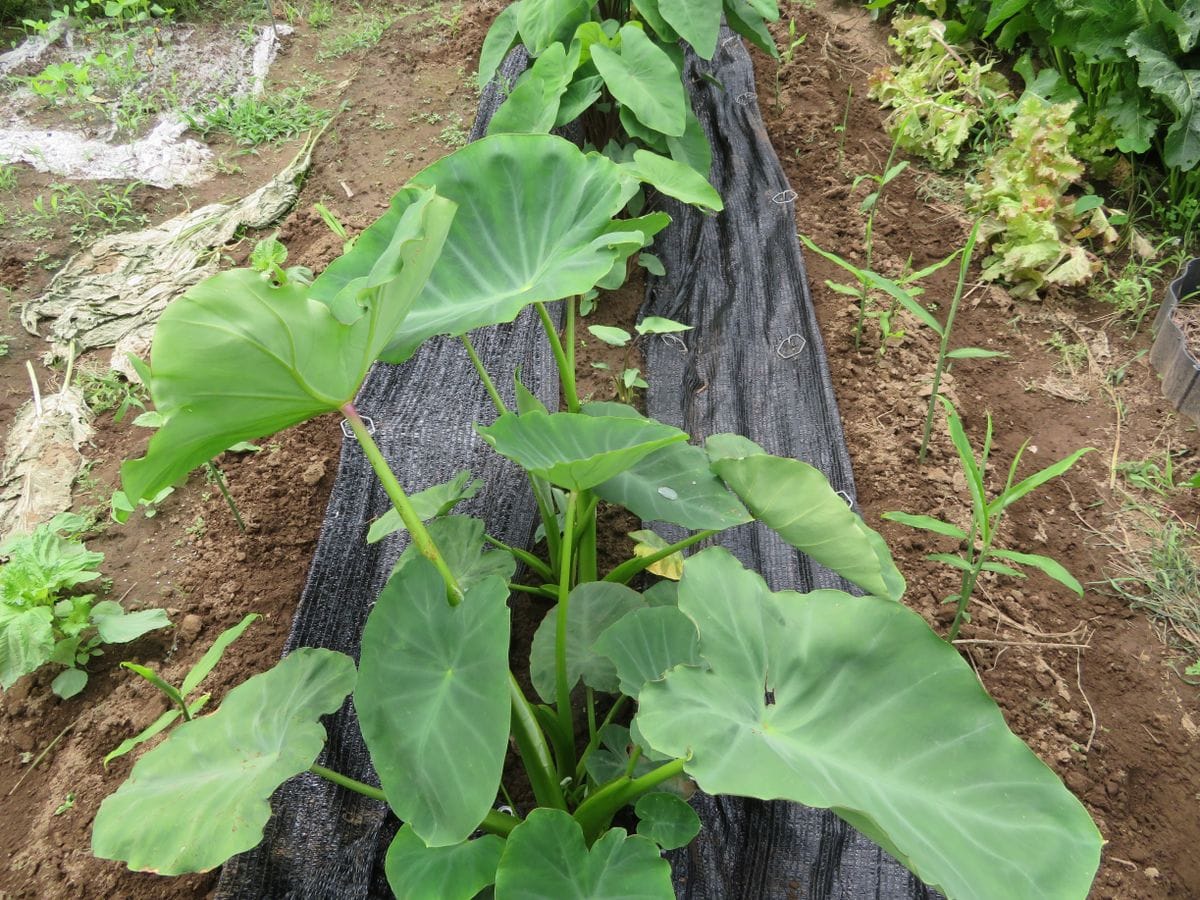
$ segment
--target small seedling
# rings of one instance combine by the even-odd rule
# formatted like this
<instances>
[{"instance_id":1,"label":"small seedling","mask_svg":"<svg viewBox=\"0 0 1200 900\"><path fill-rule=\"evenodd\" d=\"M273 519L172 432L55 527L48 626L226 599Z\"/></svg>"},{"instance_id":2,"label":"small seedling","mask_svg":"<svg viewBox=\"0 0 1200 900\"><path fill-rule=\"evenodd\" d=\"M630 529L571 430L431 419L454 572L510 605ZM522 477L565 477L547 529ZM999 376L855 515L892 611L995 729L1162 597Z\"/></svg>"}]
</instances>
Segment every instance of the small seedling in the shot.
<instances>
[{"instance_id":1,"label":"small seedling","mask_svg":"<svg viewBox=\"0 0 1200 900\"><path fill-rule=\"evenodd\" d=\"M927 559L946 564L962 573L960 591L944 600L958 604L947 640L955 640L963 623L969 621L968 606L981 573L988 572L1021 578L1026 576L1013 565L1037 569L1082 597L1083 587L1060 563L1046 556L996 548L994 544L1005 513L1008 507L1050 480L1068 471L1090 448L1084 448L1014 484L1018 466L1028 442L1023 443L1014 456L1002 492L988 499L986 485L987 467L992 446L992 420L988 414L983 448L977 459L955 408L945 397L940 397L946 412L949 434L956 449L971 496L972 518L969 533L951 523L926 515L917 515L901 512L886 512L883 519L960 540L963 544L957 553L937 553L926 555Z\"/></svg>"},{"instance_id":2,"label":"small seedling","mask_svg":"<svg viewBox=\"0 0 1200 900\"><path fill-rule=\"evenodd\" d=\"M348 233L340 219L327 207L321 203L315 203L313 207L327 227L343 242L343 253L349 253L354 245L354 240Z\"/></svg>"},{"instance_id":3,"label":"small seedling","mask_svg":"<svg viewBox=\"0 0 1200 900\"><path fill-rule=\"evenodd\" d=\"M630 358L638 337L650 335L662 335L683 332L692 328L664 317L649 316L635 326L637 337L618 327L598 325L588 326L588 330L594 337L611 346L626 349L621 375L614 380L618 397L622 403L629 403L635 389L646 389L650 386L641 375L640 370L630 365ZM658 260L651 257L652 262L646 268L650 268ZM594 365L594 367L608 369L607 365Z\"/></svg>"},{"instance_id":4,"label":"small seedling","mask_svg":"<svg viewBox=\"0 0 1200 900\"><path fill-rule=\"evenodd\" d=\"M780 51L780 56L776 69L774 86L776 107L780 105L780 78L783 69L792 64L797 49L805 43L807 37L807 33L797 34L795 19L789 19L787 39Z\"/></svg>"},{"instance_id":5,"label":"small seedling","mask_svg":"<svg viewBox=\"0 0 1200 900\"><path fill-rule=\"evenodd\" d=\"M171 685L150 668L126 661L121 666L145 679L163 693L172 704L172 708L163 713L149 726L134 736L123 741L103 758L103 767L160 733L182 716L185 721L189 721L202 710L210 698L211 694L204 694L193 699L189 699L201 683L219 662L225 650L256 620L261 618L261 614L251 613L246 616L236 625L222 632L197 663L191 668L178 688Z\"/></svg>"},{"instance_id":6,"label":"small seedling","mask_svg":"<svg viewBox=\"0 0 1200 900\"><path fill-rule=\"evenodd\" d=\"M63 802L57 806L53 813L54 816L58 816L72 809L75 804L75 793L72 791L67 794Z\"/></svg>"}]
</instances>

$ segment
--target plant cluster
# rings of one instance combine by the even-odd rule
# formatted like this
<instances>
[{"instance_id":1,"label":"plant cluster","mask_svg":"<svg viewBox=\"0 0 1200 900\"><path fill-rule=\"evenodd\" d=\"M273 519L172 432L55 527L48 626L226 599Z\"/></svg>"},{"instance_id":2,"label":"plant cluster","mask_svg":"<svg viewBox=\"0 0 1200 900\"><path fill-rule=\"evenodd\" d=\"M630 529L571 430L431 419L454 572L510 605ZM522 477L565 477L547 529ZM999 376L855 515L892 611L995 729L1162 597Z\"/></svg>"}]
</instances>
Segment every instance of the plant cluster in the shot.
<instances>
[{"instance_id":1,"label":"plant cluster","mask_svg":"<svg viewBox=\"0 0 1200 900\"><path fill-rule=\"evenodd\" d=\"M1091 193L1075 198L1067 192L1082 179L1083 167L1070 153L1069 140L1074 131L1071 104L1052 104L1029 92L1018 101L1010 126L1010 141L990 156L975 184L968 185L967 196L972 209L983 217L981 235L990 245L991 254L984 260L983 279L1008 281L1015 296L1035 296L1047 285L1079 285L1088 281L1101 265L1080 240L1087 238L1097 239L1100 246L1113 246L1118 236L1108 219L1101 198Z\"/></svg>"},{"instance_id":2,"label":"plant cluster","mask_svg":"<svg viewBox=\"0 0 1200 900\"><path fill-rule=\"evenodd\" d=\"M142 185L139 181L122 186L100 185L88 190L69 184L51 184L49 194L40 194L34 199L31 212L25 218L30 222L59 223L65 219L69 220L72 239L77 243L84 243L97 236L141 226L146 218L135 210L133 194Z\"/></svg>"},{"instance_id":3,"label":"plant cluster","mask_svg":"<svg viewBox=\"0 0 1200 900\"><path fill-rule=\"evenodd\" d=\"M79 588L101 579L97 567L105 555L88 550L78 536L87 524L81 516L65 513L37 527L31 534L11 537L0 546L0 644L0 688L9 689L17 679L51 663L64 667L50 685L54 694L66 699L83 691L89 676L84 668L92 658L103 655L102 645L129 642L152 630L171 625L163 609L147 609L128 614L117 600L98 600L95 593L79 593Z\"/></svg>"},{"instance_id":4,"label":"plant cluster","mask_svg":"<svg viewBox=\"0 0 1200 900\"><path fill-rule=\"evenodd\" d=\"M303 89L293 88L254 96L247 95L223 97L206 107L183 111L183 115L189 127L203 137L215 134L225 134L241 146L252 147L263 143L283 141L321 126L331 118L330 111L314 107L308 103Z\"/></svg>"},{"instance_id":5,"label":"plant cluster","mask_svg":"<svg viewBox=\"0 0 1200 900\"><path fill-rule=\"evenodd\" d=\"M1099 839L1082 806L1011 732L963 659L898 600L905 586L881 538L850 510L818 471L797 460L775 457L737 435L712 435L702 444L619 403L581 403L575 390L572 330L578 299L641 251L668 221L662 213L617 219L644 183L640 169L547 135L497 133L435 162L396 195L389 211L310 284L239 269L211 277L166 309L156 331L148 379L162 421L145 457L122 466L128 497L147 498L225 448L331 410L343 414L412 540L368 617L359 660L316 648L301 649L233 690L216 712L185 722L136 763L128 781L100 807L92 837L96 854L164 874L208 869L257 844L270 811L265 801L282 780L306 770L390 804L404 824L387 854L387 875L398 896L470 897L493 884L496 896L673 897L665 849L688 843L700 823L679 794L693 784L713 793L782 798L836 809L930 882L959 897L998 893L1018 877L1056 895L1083 896L1098 862ZM526 472L541 514L546 553L539 557L487 536L485 522L452 511L477 486L467 474L425 496L408 497L351 402L373 360L404 361L427 339L441 333L462 339L498 413L477 435ZM681 580L631 586L654 565L723 530L756 519L869 594L776 592L719 547L683 559ZM519 385L511 409L473 351L468 331L512 319L529 303L538 308L562 381L566 412L549 412ZM601 500L689 530L685 540L641 551L605 573L598 567L596 509ZM325 736L319 720L351 695L381 786L363 784L316 763ZM509 671L510 591L553 601L536 632L525 681ZM535 805L498 811L511 736ZM554 328L544 303L566 299L565 337ZM637 819L636 834L612 823L625 808ZM533 585L512 584L518 558L533 576ZM938 757L939 778L929 779L923 762Z\"/></svg>"},{"instance_id":6,"label":"plant cluster","mask_svg":"<svg viewBox=\"0 0 1200 900\"><path fill-rule=\"evenodd\" d=\"M981 139L986 143L991 136L987 132L997 117L998 109L1008 101L1009 89L1007 78L993 70L994 62L981 63L952 47L945 39L946 23L926 16L902 16L893 21L894 35L888 40L901 56L902 64L877 70L869 79L869 95L885 107L893 110L884 123L904 151L922 157L939 169L948 169L957 162L963 146Z\"/></svg>"},{"instance_id":7,"label":"plant cluster","mask_svg":"<svg viewBox=\"0 0 1200 900\"><path fill-rule=\"evenodd\" d=\"M1023 55L1029 86L1054 103L1075 102L1072 117L1077 125L1070 149L1100 177L1106 177L1119 155L1130 155L1166 172L1160 182L1147 185L1161 196L1160 216L1170 210L1186 212L1174 224L1185 244L1190 243L1200 207L1200 139L1200 120L1194 101L1200 71L1193 62L1200 34L1200 21L1188 0L1116 0L1102 3L1074 0L919 0L905 5L928 11L945 21L945 38L952 44L986 39L1001 50ZM891 7L897 0L872 0L872 9Z\"/></svg>"},{"instance_id":8,"label":"plant cluster","mask_svg":"<svg viewBox=\"0 0 1200 900\"><path fill-rule=\"evenodd\" d=\"M706 178L710 151L682 88L681 36L704 58L714 55L721 17L766 49L773 2L730 0L710 7L674 0L594 7L585 0L521 0L501 13L485 42L479 74L485 81L514 42L528 47L534 65L512 85L488 136L433 163L397 193L387 211L314 280L290 275L281 249L266 243L252 268L223 272L195 286L163 312L145 374L160 425L143 457L122 465L122 488L130 506L152 497L226 449L328 412L340 412L394 508L371 527L368 541L403 527L410 540L367 619L358 658L305 647L230 691L217 711L184 721L139 761L94 819L93 852L165 875L210 869L261 841L274 789L305 770L389 805L403 823L386 856L386 875L397 896L473 897L491 887L496 898L674 897L665 850L687 845L701 824L683 797L694 789L832 808L924 879L954 897L1001 895L1017 882L1052 896L1085 896L1098 864L1100 837L1080 803L1011 731L965 661L899 601L905 585L882 538L849 508L817 469L728 433L699 441L622 403L581 402L575 376L576 321L597 290L619 286L669 218L645 201L654 190L709 211L723 206ZM460 340L497 413L473 432L525 474L540 517L541 554L506 545L455 507L482 487L469 473L409 496L352 401L373 362L402 363L439 335ZM865 591L776 592L721 547L681 554L724 530L756 522ZM490 373L473 348L470 331L511 321L528 306L536 310L559 372L564 411L547 410L511 371ZM379 786L322 767L323 717L351 697ZM686 530L676 543L643 529L633 555L604 572L597 553L600 503ZM510 670L511 609L518 602L541 616L526 664ZM542 132L587 112L590 151ZM547 304L563 302L561 334ZM644 320L643 330L687 327Z\"/></svg>"}]
</instances>

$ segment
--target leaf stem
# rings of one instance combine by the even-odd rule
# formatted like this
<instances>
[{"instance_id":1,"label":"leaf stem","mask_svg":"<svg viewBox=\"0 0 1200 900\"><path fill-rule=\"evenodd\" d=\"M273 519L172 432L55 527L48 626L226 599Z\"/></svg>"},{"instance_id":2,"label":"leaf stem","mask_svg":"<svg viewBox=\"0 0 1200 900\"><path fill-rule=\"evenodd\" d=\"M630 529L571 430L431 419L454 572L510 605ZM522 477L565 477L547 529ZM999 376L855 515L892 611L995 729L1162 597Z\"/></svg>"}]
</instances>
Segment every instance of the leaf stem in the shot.
<instances>
[{"instance_id":1,"label":"leaf stem","mask_svg":"<svg viewBox=\"0 0 1200 900\"><path fill-rule=\"evenodd\" d=\"M422 554L434 564L446 584L450 605L455 606L462 600L463 592L445 560L439 552L428 531L352 403L348 402L340 408L390 500L409 532L414 543Z\"/></svg>"},{"instance_id":2,"label":"leaf stem","mask_svg":"<svg viewBox=\"0 0 1200 900\"><path fill-rule=\"evenodd\" d=\"M634 557L617 566L604 577L603 581L621 584L626 584L639 573L655 563L698 542L718 533L719 529L709 529L694 534L683 540L643 557Z\"/></svg>"},{"instance_id":3,"label":"leaf stem","mask_svg":"<svg viewBox=\"0 0 1200 900\"><path fill-rule=\"evenodd\" d=\"M537 722L536 717L518 682L510 671L509 676L510 695L512 702L512 730L537 803L541 805L566 810L566 805L556 773L556 769L543 733Z\"/></svg>"},{"instance_id":4,"label":"leaf stem","mask_svg":"<svg viewBox=\"0 0 1200 900\"><path fill-rule=\"evenodd\" d=\"M548 339L559 370L567 411L573 413L579 413L580 403L577 393L574 370L569 364L562 342L544 303L537 303L535 305Z\"/></svg>"},{"instance_id":5,"label":"leaf stem","mask_svg":"<svg viewBox=\"0 0 1200 900\"><path fill-rule=\"evenodd\" d=\"M513 582L509 582L508 585L509 590L528 594L553 600L557 600L557 594L547 589Z\"/></svg>"},{"instance_id":6,"label":"leaf stem","mask_svg":"<svg viewBox=\"0 0 1200 900\"><path fill-rule=\"evenodd\" d=\"M582 803L573 815L584 831L586 840L591 841L607 828L616 812L665 781L682 774L684 770L684 759L675 759L656 768L636 779L621 776L601 788Z\"/></svg>"},{"instance_id":7,"label":"leaf stem","mask_svg":"<svg viewBox=\"0 0 1200 900\"><path fill-rule=\"evenodd\" d=\"M553 578L553 572L545 563L536 556L524 550L513 547L489 535L485 534L483 539L494 546L511 554L522 562L529 568L548 581Z\"/></svg>"},{"instance_id":8,"label":"leaf stem","mask_svg":"<svg viewBox=\"0 0 1200 900\"><path fill-rule=\"evenodd\" d=\"M507 408L493 381L487 372L475 350L473 344L466 333L460 336L468 355L498 414L503 415L508 412Z\"/></svg>"},{"instance_id":9,"label":"leaf stem","mask_svg":"<svg viewBox=\"0 0 1200 900\"><path fill-rule=\"evenodd\" d=\"M945 364L952 330L963 292L981 221L977 219L972 228L962 252L958 277L956 287L943 329L932 384L929 404L925 420L922 441L918 456L919 462L923 462L927 452L940 385Z\"/></svg>"},{"instance_id":10,"label":"leaf stem","mask_svg":"<svg viewBox=\"0 0 1200 900\"><path fill-rule=\"evenodd\" d=\"M382 789L375 787L314 763L307 770L337 785L372 799L387 803L386 797Z\"/></svg>"},{"instance_id":11,"label":"leaf stem","mask_svg":"<svg viewBox=\"0 0 1200 900\"><path fill-rule=\"evenodd\" d=\"M507 837L522 820L514 816L494 809L489 811L479 826L480 830L502 837Z\"/></svg>"},{"instance_id":12,"label":"leaf stem","mask_svg":"<svg viewBox=\"0 0 1200 900\"><path fill-rule=\"evenodd\" d=\"M620 695L610 708L604 719L589 741L581 755L576 769L575 778L577 782L582 780L585 769L586 760L599 744L601 733L616 717L630 699L626 695Z\"/></svg>"},{"instance_id":13,"label":"leaf stem","mask_svg":"<svg viewBox=\"0 0 1200 900\"><path fill-rule=\"evenodd\" d=\"M569 597L571 586L572 552L575 527L575 519L579 502L579 493L573 490L568 496L568 503L563 531L563 546L561 554L557 605L555 650L557 715L563 731L573 743L574 727L567 668L567 642ZM563 778L572 773L575 767L574 752L571 757L559 760L559 777Z\"/></svg>"}]
</instances>

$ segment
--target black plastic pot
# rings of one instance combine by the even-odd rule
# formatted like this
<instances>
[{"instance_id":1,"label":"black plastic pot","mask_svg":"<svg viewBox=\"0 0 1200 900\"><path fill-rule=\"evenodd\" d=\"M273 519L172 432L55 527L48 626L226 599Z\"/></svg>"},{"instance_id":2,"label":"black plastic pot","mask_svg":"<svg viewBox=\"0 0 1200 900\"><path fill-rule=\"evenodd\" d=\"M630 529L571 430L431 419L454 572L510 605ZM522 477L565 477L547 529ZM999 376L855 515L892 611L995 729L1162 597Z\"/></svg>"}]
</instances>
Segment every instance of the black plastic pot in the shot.
<instances>
[{"instance_id":1,"label":"black plastic pot","mask_svg":"<svg viewBox=\"0 0 1200 900\"><path fill-rule=\"evenodd\" d=\"M1178 277L1169 284L1166 296L1152 325L1156 336L1151 352L1151 364L1161 377L1164 395L1178 411L1200 424L1200 363L1188 350L1186 338L1174 320L1173 314L1181 299L1200 291L1200 259L1194 258L1187 262Z\"/></svg>"}]
</instances>

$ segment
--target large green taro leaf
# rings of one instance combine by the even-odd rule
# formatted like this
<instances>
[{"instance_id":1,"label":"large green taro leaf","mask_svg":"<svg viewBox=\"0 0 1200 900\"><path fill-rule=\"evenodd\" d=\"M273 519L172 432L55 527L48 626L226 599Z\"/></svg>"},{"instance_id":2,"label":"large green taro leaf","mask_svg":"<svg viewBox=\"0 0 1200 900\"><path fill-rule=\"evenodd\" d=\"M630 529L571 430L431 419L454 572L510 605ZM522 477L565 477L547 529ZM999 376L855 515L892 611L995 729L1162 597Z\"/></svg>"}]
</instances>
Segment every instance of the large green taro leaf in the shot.
<instances>
[{"instance_id":1,"label":"large green taro leaf","mask_svg":"<svg viewBox=\"0 0 1200 900\"><path fill-rule=\"evenodd\" d=\"M503 103L493 116L488 125L488 134L509 133L546 133L553 129L558 116L560 100L567 89L579 61L578 52L569 56L561 43L552 44L517 81Z\"/></svg>"},{"instance_id":2,"label":"large green taro leaf","mask_svg":"<svg viewBox=\"0 0 1200 900\"><path fill-rule=\"evenodd\" d=\"M494 835L486 835L448 847L427 847L409 825L404 825L393 840L386 855L385 869L391 891L402 900L470 900L494 882L497 867L504 848L504 840Z\"/></svg>"},{"instance_id":3,"label":"large green taro leaf","mask_svg":"<svg viewBox=\"0 0 1200 900\"><path fill-rule=\"evenodd\" d=\"M477 426L477 431L496 451L534 474L568 490L585 490L607 481L655 451L670 444L686 441L687 435L678 429L650 420L625 417L601 417L568 413L549 414L535 411L523 415L505 414L488 427Z\"/></svg>"},{"instance_id":4,"label":"large green taro leaf","mask_svg":"<svg viewBox=\"0 0 1200 900\"><path fill-rule=\"evenodd\" d=\"M409 311L437 259L455 213L455 205L427 190L405 190L404 210L385 235L377 235L363 250L370 255L360 270L317 303L311 288L293 282L277 287L249 269L226 271L201 282L167 307L157 324L152 349L150 390L158 411L167 421L151 438L146 456L122 465L123 488L131 502L152 497L194 468L238 442L261 437L339 407L353 398L365 374Z\"/></svg>"},{"instance_id":5,"label":"large green taro leaf","mask_svg":"<svg viewBox=\"0 0 1200 900\"><path fill-rule=\"evenodd\" d=\"M131 869L169 875L208 870L257 845L270 815L268 798L282 782L312 765L325 742L325 731L318 718L338 709L355 684L354 662L345 655L324 649L300 648L269 670L232 689L217 712L180 725L163 743L139 759L125 783L101 804L93 826L92 851L99 858L124 860Z\"/></svg>"},{"instance_id":6,"label":"large green taro leaf","mask_svg":"<svg viewBox=\"0 0 1200 900\"><path fill-rule=\"evenodd\" d=\"M1098 864L1101 839L1086 811L1054 775L1007 727L1001 714L963 658L902 604L832 591L771 593L760 576L744 569L727 551L714 547L688 559L679 589L679 607L698 624L701 652L711 669L679 668L642 688L636 722L642 735L655 750L688 760L685 769L705 792L792 801L833 810L894 854L925 881L953 897L1085 897Z\"/></svg>"},{"instance_id":7,"label":"large green taro leaf","mask_svg":"<svg viewBox=\"0 0 1200 900\"><path fill-rule=\"evenodd\" d=\"M593 489L597 495L608 502L619 504L646 521L663 521L691 529L725 529L753 520L739 501L712 472L708 455L700 448L684 443L675 443L656 451ZM645 420L636 410L622 403L586 403L581 410L584 415L625 417Z\"/></svg>"},{"instance_id":8,"label":"large green taro leaf","mask_svg":"<svg viewBox=\"0 0 1200 900\"><path fill-rule=\"evenodd\" d=\"M658 10L662 16L682 38L692 45L693 50L703 59L710 60L715 52L722 14L722 0L658 0Z\"/></svg>"},{"instance_id":9,"label":"large green taro leaf","mask_svg":"<svg viewBox=\"0 0 1200 900\"><path fill-rule=\"evenodd\" d=\"M819 470L798 460L767 455L749 441L741 440L742 448L735 452L746 455L714 458L712 468L742 500L753 515L776 532L789 544L872 594L898 600L904 592L905 584L882 537L872 529L852 510ZM710 457L723 435L710 440Z\"/></svg>"},{"instance_id":10,"label":"large green taro leaf","mask_svg":"<svg viewBox=\"0 0 1200 900\"><path fill-rule=\"evenodd\" d=\"M674 897L670 876L670 865L661 857L654 841L638 836L628 836L624 829L612 828L588 849L582 828L564 811L538 807L513 831L507 840L496 875L495 900L669 900Z\"/></svg>"},{"instance_id":11,"label":"large green taro leaf","mask_svg":"<svg viewBox=\"0 0 1200 900\"><path fill-rule=\"evenodd\" d=\"M517 15L518 30L522 41L532 57L538 57L554 43L569 44L577 28L589 19L591 3L586 0L519 0Z\"/></svg>"},{"instance_id":12,"label":"large green taro leaf","mask_svg":"<svg viewBox=\"0 0 1200 900\"><path fill-rule=\"evenodd\" d=\"M496 17L485 36L481 49L476 79L476 83L480 90L485 88L512 47L517 42L518 32L518 15L521 3L508 4Z\"/></svg>"},{"instance_id":13,"label":"large green taro leaf","mask_svg":"<svg viewBox=\"0 0 1200 900\"><path fill-rule=\"evenodd\" d=\"M627 24L620 29L621 44L618 52L599 44L592 46L592 60L614 98L629 108L642 124L665 135L680 136L685 132L687 99L678 72L667 53L653 43L640 28Z\"/></svg>"},{"instance_id":14,"label":"large green taro leaf","mask_svg":"<svg viewBox=\"0 0 1200 900\"><path fill-rule=\"evenodd\" d=\"M354 699L362 731L389 805L427 846L443 847L461 843L476 829L495 801L507 748L511 713L508 679L509 616L506 581L494 576L470 587L457 607L448 605L444 583L432 563L418 555L393 575L380 595L363 631L359 680Z\"/></svg>"},{"instance_id":15,"label":"large green taro leaf","mask_svg":"<svg viewBox=\"0 0 1200 900\"><path fill-rule=\"evenodd\" d=\"M764 24L762 15L745 0L724 0L723 4L728 25L732 30L775 59L779 60L779 52L773 37Z\"/></svg>"},{"instance_id":16,"label":"large green taro leaf","mask_svg":"<svg viewBox=\"0 0 1200 900\"><path fill-rule=\"evenodd\" d=\"M623 585L603 582L589 582L578 585L568 596L566 647L567 679L569 688L573 689L581 678L589 687L613 694L618 690L617 668L608 658L592 650L592 645L603 632L627 614L644 606L644 601L639 593ZM556 695L556 632L558 609L557 603L546 614L534 635L530 656L530 676L534 687L543 700L553 703Z\"/></svg>"},{"instance_id":17,"label":"large green taro leaf","mask_svg":"<svg viewBox=\"0 0 1200 900\"><path fill-rule=\"evenodd\" d=\"M391 362L404 362L426 338L440 334L457 336L479 327L513 320L525 305L586 293L620 262L645 245L669 220L612 221L638 189L637 177L596 153L584 154L564 138L543 134L500 134L488 136L442 158L414 177L410 185L436 186L438 194L460 204L441 256L411 312L397 330L381 358ZM375 247L388 239L409 202L407 191L396 195L388 212L360 236L353 250L329 266L312 287L313 296L323 300L336 294L346 281L359 275L369 263Z\"/></svg>"}]
</instances>

